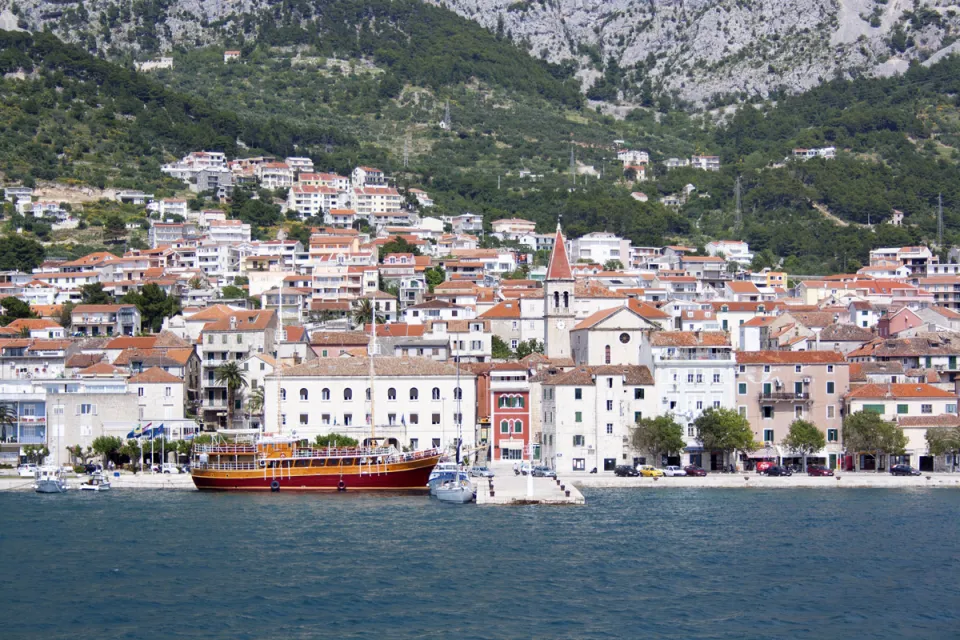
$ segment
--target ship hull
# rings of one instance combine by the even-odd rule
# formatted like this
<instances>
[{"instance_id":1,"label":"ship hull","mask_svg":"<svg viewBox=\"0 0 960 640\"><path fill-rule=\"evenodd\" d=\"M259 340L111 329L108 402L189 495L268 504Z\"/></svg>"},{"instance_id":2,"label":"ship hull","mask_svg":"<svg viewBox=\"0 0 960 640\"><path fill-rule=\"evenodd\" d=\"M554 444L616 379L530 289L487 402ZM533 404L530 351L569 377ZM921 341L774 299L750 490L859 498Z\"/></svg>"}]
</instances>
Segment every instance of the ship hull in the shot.
<instances>
[{"instance_id":1,"label":"ship hull","mask_svg":"<svg viewBox=\"0 0 960 640\"><path fill-rule=\"evenodd\" d=\"M276 475L271 471L213 471L195 470L191 476L198 490L219 491L350 491L379 492L391 491L427 493L427 482L436 460L424 465L422 461L419 465L389 470L377 473L351 471L343 473L320 473L297 469L280 469Z\"/></svg>"}]
</instances>

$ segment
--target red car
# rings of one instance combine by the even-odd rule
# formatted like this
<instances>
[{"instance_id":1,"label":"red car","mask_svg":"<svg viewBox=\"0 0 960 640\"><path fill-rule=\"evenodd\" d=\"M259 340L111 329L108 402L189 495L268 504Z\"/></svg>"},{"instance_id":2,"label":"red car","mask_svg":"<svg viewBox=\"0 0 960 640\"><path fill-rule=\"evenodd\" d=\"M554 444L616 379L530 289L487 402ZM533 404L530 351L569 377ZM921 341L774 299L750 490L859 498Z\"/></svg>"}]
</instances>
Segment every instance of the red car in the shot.
<instances>
[{"instance_id":1,"label":"red car","mask_svg":"<svg viewBox=\"0 0 960 640\"><path fill-rule=\"evenodd\" d=\"M690 465L683 468L687 476L691 476L702 477L707 475L706 471L700 467L696 465Z\"/></svg>"},{"instance_id":2,"label":"red car","mask_svg":"<svg viewBox=\"0 0 960 640\"><path fill-rule=\"evenodd\" d=\"M834 472L830 469L824 466L820 465L809 465L807 469L808 475L813 476L834 476Z\"/></svg>"}]
</instances>

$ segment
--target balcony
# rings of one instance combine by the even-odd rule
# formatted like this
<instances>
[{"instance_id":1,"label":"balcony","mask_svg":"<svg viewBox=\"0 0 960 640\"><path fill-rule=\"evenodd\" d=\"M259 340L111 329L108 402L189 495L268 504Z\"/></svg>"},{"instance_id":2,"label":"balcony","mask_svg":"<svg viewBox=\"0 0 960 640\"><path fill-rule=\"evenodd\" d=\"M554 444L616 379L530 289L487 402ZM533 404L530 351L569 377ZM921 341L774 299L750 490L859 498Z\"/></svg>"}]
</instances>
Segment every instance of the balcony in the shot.
<instances>
[{"instance_id":1,"label":"balcony","mask_svg":"<svg viewBox=\"0 0 960 640\"><path fill-rule=\"evenodd\" d=\"M660 354L656 356L656 361L717 361L734 363L734 358L732 351L716 353L690 353L683 351L670 354Z\"/></svg>"},{"instance_id":2,"label":"balcony","mask_svg":"<svg viewBox=\"0 0 960 640\"><path fill-rule=\"evenodd\" d=\"M759 395L759 401L771 401L775 402L786 401L794 402L799 401L808 402L812 399L810 393L803 392L799 393L795 392L761 392Z\"/></svg>"}]
</instances>

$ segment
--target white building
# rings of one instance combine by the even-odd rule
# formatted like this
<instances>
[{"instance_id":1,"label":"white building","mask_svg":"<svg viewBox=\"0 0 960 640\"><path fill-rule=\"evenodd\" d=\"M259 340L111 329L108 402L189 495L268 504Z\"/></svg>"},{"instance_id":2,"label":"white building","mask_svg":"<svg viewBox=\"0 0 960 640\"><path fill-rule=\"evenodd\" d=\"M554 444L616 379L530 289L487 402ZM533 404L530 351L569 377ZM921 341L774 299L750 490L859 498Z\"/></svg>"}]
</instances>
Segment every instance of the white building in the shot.
<instances>
[{"instance_id":1,"label":"white building","mask_svg":"<svg viewBox=\"0 0 960 640\"><path fill-rule=\"evenodd\" d=\"M753 254L750 252L748 243L742 241L724 240L718 240L709 242L704 246L709 256L723 256L728 262L732 261L744 266L749 265L753 259Z\"/></svg>"},{"instance_id":2,"label":"white building","mask_svg":"<svg viewBox=\"0 0 960 640\"><path fill-rule=\"evenodd\" d=\"M211 242L219 244L223 244L239 242L251 242L251 225L238 220L211 220L208 232L208 237Z\"/></svg>"},{"instance_id":3,"label":"white building","mask_svg":"<svg viewBox=\"0 0 960 640\"><path fill-rule=\"evenodd\" d=\"M326 212L340 208L341 203L340 194L336 189L327 186L295 185L289 191L287 205L288 209L293 210L302 216L306 217L323 216Z\"/></svg>"},{"instance_id":4,"label":"white building","mask_svg":"<svg viewBox=\"0 0 960 640\"><path fill-rule=\"evenodd\" d=\"M631 429L641 418L657 415L658 411L653 385L655 380L646 366L611 366L581 367L545 379L541 384L542 456L546 464L561 473L592 471L611 473L618 465L633 465L644 463L629 444Z\"/></svg>"},{"instance_id":5,"label":"white building","mask_svg":"<svg viewBox=\"0 0 960 640\"><path fill-rule=\"evenodd\" d=\"M681 463L704 465L692 422L707 408L735 408L735 390L736 364L729 336L724 332L694 332L673 331L652 333L649 342L644 344L644 361L652 369L656 384L658 414L673 414L676 420L684 426L689 458L685 456Z\"/></svg>"},{"instance_id":6,"label":"white building","mask_svg":"<svg viewBox=\"0 0 960 640\"><path fill-rule=\"evenodd\" d=\"M461 432L463 446L472 446L476 441L476 383L474 375L464 370L458 373L455 365L424 358L400 358L381 356L374 359L375 369L372 403L368 397L371 382L369 360L365 358L319 358L304 364L283 369L282 376L267 376L265 383L265 431L273 433L293 434L309 439L331 433L343 434L363 442L374 434L393 446L415 449L438 447L452 450Z\"/></svg>"},{"instance_id":7,"label":"white building","mask_svg":"<svg viewBox=\"0 0 960 640\"><path fill-rule=\"evenodd\" d=\"M602 265L612 260L616 260L625 266L629 261L631 253L631 240L621 238L614 234L605 232L593 232L571 241L571 253L570 257L572 261L587 260Z\"/></svg>"},{"instance_id":8,"label":"white building","mask_svg":"<svg viewBox=\"0 0 960 640\"><path fill-rule=\"evenodd\" d=\"M708 171L720 171L720 158L717 156L693 155L690 159L690 166L693 168Z\"/></svg>"},{"instance_id":9,"label":"white building","mask_svg":"<svg viewBox=\"0 0 960 640\"><path fill-rule=\"evenodd\" d=\"M275 162L268 162L257 165L256 170L256 175L262 187L268 189L288 188L293 185L294 175L294 171L290 166L285 163Z\"/></svg>"}]
</instances>

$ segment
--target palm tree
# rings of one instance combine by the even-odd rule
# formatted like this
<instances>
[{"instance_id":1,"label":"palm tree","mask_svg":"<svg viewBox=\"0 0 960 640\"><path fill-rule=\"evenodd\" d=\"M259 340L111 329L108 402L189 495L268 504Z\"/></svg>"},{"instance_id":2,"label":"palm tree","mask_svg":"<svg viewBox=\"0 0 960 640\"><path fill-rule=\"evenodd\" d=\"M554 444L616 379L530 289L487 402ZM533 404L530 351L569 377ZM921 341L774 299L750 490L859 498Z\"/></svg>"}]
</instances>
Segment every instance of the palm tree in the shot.
<instances>
[{"instance_id":1,"label":"palm tree","mask_svg":"<svg viewBox=\"0 0 960 640\"><path fill-rule=\"evenodd\" d=\"M371 298L362 298L357 300L353 310L352 320L355 326L362 328L366 323L371 321L371 314L373 306L373 302ZM384 318L378 314L376 320L378 324L385 322Z\"/></svg>"},{"instance_id":2,"label":"palm tree","mask_svg":"<svg viewBox=\"0 0 960 640\"><path fill-rule=\"evenodd\" d=\"M251 415L258 415L262 412L264 405L264 387L261 386L253 390L247 402L248 410Z\"/></svg>"},{"instance_id":3,"label":"palm tree","mask_svg":"<svg viewBox=\"0 0 960 640\"><path fill-rule=\"evenodd\" d=\"M7 426L13 427L17 419L16 412L11 404L5 403L0 403L0 432L2 432L2 440L5 441L7 437Z\"/></svg>"},{"instance_id":4,"label":"palm tree","mask_svg":"<svg viewBox=\"0 0 960 640\"><path fill-rule=\"evenodd\" d=\"M243 373L239 366L236 362L226 362L215 369L215 381L227 387L227 428L232 428L233 424L233 419L235 399L237 390L247 386L247 382L243 376Z\"/></svg>"}]
</instances>

